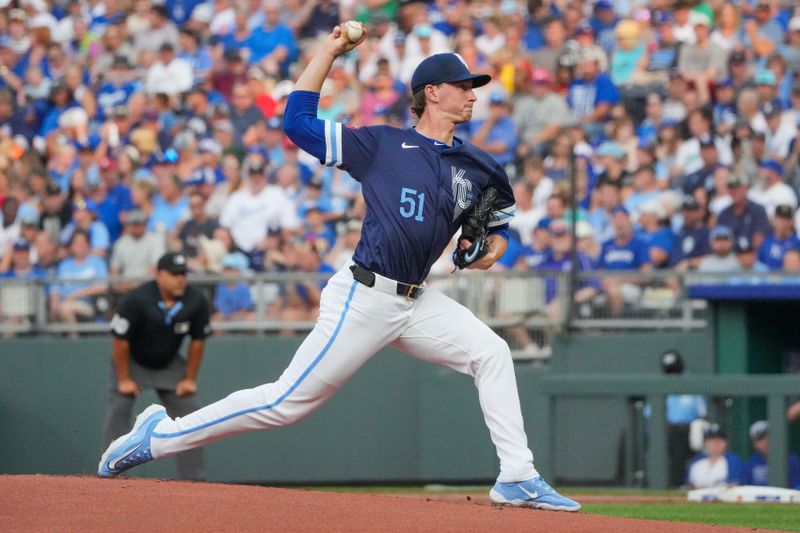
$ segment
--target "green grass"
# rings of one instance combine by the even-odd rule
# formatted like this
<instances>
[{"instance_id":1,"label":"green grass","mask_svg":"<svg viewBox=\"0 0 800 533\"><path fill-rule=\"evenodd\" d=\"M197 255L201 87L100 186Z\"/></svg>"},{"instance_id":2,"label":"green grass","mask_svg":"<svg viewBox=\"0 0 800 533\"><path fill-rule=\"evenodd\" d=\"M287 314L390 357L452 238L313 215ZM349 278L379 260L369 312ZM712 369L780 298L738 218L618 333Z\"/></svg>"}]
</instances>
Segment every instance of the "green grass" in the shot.
<instances>
[{"instance_id":1,"label":"green grass","mask_svg":"<svg viewBox=\"0 0 800 533\"><path fill-rule=\"evenodd\" d=\"M800 531L800 505L792 504L733 504L711 503L651 503L647 504L583 504L582 512L612 516L646 519L722 525L792 531Z\"/></svg>"}]
</instances>

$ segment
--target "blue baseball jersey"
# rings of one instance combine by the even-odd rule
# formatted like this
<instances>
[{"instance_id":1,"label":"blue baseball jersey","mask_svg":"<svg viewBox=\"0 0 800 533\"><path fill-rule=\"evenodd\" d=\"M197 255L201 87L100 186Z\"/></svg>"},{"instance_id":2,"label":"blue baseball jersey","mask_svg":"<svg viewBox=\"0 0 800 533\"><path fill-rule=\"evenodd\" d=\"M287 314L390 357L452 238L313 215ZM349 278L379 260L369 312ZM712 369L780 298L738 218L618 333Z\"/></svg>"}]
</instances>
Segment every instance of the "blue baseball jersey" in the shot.
<instances>
[{"instance_id":1,"label":"blue baseball jersey","mask_svg":"<svg viewBox=\"0 0 800 533\"><path fill-rule=\"evenodd\" d=\"M796 250L800 249L800 240L797 236L793 235L786 239L779 239L773 235L765 238L758 251L758 260L762 263L766 265L772 270L781 270L783 267L783 260L786 253L791 250Z\"/></svg>"},{"instance_id":2,"label":"blue baseball jersey","mask_svg":"<svg viewBox=\"0 0 800 533\"><path fill-rule=\"evenodd\" d=\"M599 259L599 268L610 270L637 270L645 264L649 264L650 262L647 244L638 237L634 236L624 244L618 244L613 238L607 241L603 244Z\"/></svg>"},{"instance_id":3,"label":"blue baseball jersey","mask_svg":"<svg viewBox=\"0 0 800 533\"><path fill-rule=\"evenodd\" d=\"M498 201L489 223L489 229L507 238L507 227L515 212L513 192L503 169L491 156L470 144L457 139L452 147L423 136L413 128L402 129L385 126L345 127L340 123L317 119L318 92L294 91L289 96L284 117L284 127L289 138L301 148L319 159L321 163L343 169L360 182L367 208L360 241L354 255L354 261L365 268L395 280L410 283L421 283L427 276L433 263L439 258L484 189L493 185L498 191Z\"/></svg>"},{"instance_id":4,"label":"blue baseball jersey","mask_svg":"<svg viewBox=\"0 0 800 533\"><path fill-rule=\"evenodd\" d=\"M755 451L750 457L745 465L743 479L743 483L748 485L769 486L767 458ZM789 453L788 460L789 488L795 488L800 486L800 459L795 453Z\"/></svg>"}]
</instances>

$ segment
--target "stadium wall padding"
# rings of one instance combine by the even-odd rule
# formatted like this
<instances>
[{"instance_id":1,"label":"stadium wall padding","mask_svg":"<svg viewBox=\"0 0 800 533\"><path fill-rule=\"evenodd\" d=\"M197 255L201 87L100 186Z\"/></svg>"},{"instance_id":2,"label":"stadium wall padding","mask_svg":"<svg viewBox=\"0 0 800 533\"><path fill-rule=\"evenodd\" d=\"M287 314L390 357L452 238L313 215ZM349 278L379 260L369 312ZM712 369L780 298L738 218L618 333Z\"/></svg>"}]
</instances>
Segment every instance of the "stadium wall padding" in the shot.
<instances>
[{"instance_id":1,"label":"stadium wall padding","mask_svg":"<svg viewBox=\"0 0 800 533\"><path fill-rule=\"evenodd\" d=\"M497 460L481 415L475 390L470 378L387 349L378 354L327 404L296 426L238 436L207 447L207 478L212 481L276 483L342 483L491 481L497 474ZM0 474L94 474L103 447L102 434L110 366L110 338L71 339L47 338L1 340L0 348ZM660 352L671 347L681 349L692 372L712 372L709 334L697 332L670 334L578 334L556 339L554 362L549 366L520 362L515 367L530 445L546 465L549 439L556 439L558 454L553 463L556 472L541 473L566 482L623 483L631 478L620 450L629 438L631 406L624 400L567 399L556 403L556 428L546 428L547 410L536 390L537 379L554 372L649 373L657 370ZM211 337L199 376L199 401L202 406L234 391L268 382L278 377L302 339L252 336ZM141 466L130 475L168 478L176 476L172 459ZM136 413L158 398L149 390L136 401Z\"/></svg>"}]
</instances>

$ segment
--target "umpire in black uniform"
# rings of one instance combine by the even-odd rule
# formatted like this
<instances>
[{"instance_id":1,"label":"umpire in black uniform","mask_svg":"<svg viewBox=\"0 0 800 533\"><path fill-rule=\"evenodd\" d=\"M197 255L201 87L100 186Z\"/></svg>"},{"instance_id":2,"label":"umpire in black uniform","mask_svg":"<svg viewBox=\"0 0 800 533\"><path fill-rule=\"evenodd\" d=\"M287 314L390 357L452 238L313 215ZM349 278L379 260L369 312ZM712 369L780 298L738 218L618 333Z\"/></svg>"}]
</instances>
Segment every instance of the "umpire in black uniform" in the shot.
<instances>
[{"instance_id":1,"label":"umpire in black uniform","mask_svg":"<svg viewBox=\"0 0 800 533\"><path fill-rule=\"evenodd\" d=\"M123 298L111 323L113 338L113 367L105 429L106 445L129 430L133 404L142 389L148 387L155 389L170 417L181 417L198 409L195 397L197 388L196 377L204 350L205 339L210 332L210 306L200 290L187 284L187 258L183 254L167 253L158 260L155 281L146 282L131 291ZM177 455L178 474L181 479L200 480L204 478L204 465L202 451L198 449ZM188 334L191 338L187 360L180 356L179 352L183 339Z\"/></svg>"}]
</instances>

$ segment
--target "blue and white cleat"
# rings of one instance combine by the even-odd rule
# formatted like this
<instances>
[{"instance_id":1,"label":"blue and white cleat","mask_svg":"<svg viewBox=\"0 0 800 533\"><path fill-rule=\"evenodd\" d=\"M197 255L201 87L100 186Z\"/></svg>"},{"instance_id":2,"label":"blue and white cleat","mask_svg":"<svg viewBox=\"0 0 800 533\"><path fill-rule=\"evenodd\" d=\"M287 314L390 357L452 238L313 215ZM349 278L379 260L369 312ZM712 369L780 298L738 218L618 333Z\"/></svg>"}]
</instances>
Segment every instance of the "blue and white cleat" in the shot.
<instances>
[{"instance_id":1,"label":"blue and white cleat","mask_svg":"<svg viewBox=\"0 0 800 533\"><path fill-rule=\"evenodd\" d=\"M143 411L137 418L130 432L118 438L111 443L102 456L98 468L98 476L108 478L113 477L128 469L152 460L150 445L151 434L158 423L167 416L164 407L153 404Z\"/></svg>"},{"instance_id":2,"label":"blue and white cleat","mask_svg":"<svg viewBox=\"0 0 800 533\"><path fill-rule=\"evenodd\" d=\"M490 491L490 499L494 505L505 505L517 507L527 507L546 510L565 511L577 511L582 507L579 503L561 495L546 482L540 475L532 479L520 482L506 483L497 482Z\"/></svg>"}]
</instances>

